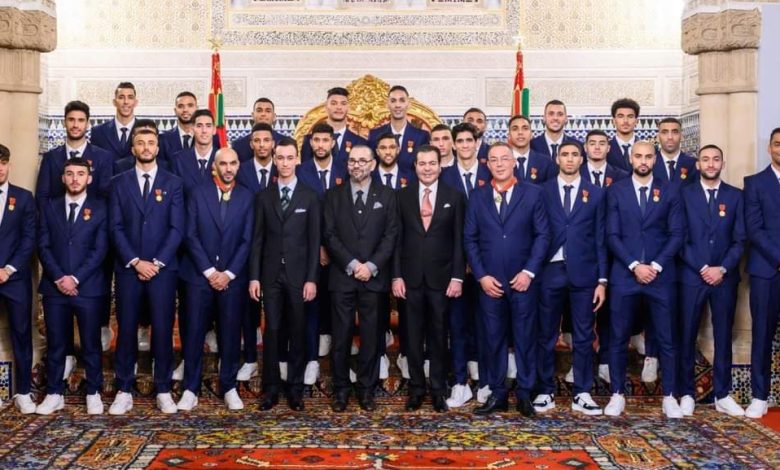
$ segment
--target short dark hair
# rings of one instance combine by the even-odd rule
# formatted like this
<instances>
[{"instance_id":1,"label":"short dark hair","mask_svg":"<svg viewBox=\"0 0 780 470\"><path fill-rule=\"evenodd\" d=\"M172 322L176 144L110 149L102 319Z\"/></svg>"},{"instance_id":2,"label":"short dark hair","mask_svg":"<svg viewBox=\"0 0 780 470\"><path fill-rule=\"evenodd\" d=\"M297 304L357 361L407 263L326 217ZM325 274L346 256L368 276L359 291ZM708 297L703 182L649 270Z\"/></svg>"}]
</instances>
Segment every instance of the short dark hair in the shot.
<instances>
[{"instance_id":1,"label":"short dark hair","mask_svg":"<svg viewBox=\"0 0 780 470\"><path fill-rule=\"evenodd\" d=\"M553 106L557 105L558 106L562 106L566 109L566 106L564 102L558 99L554 99L549 101L545 104L544 110L546 113L546 109L550 106Z\"/></svg>"},{"instance_id":2,"label":"short dark hair","mask_svg":"<svg viewBox=\"0 0 780 470\"><path fill-rule=\"evenodd\" d=\"M445 124L438 124L431 129L431 134L434 132L442 131L446 131L451 134L451 130L450 127Z\"/></svg>"},{"instance_id":3,"label":"short dark hair","mask_svg":"<svg viewBox=\"0 0 780 470\"><path fill-rule=\"evenodd\" d=\"M667 117L658 122L658 125L659 129L662 124L675 124L682 129L682 124L680 120L676 118L672 117Z\"/></svg>"},{"instance_id":4,"label":"short dark hair","mask_svg":"<svg viewBox=\"0 0 780 470\"><path fill-rule=\"evenodd\" d=\"M772 130L770 134L769 141L771 142L774 137L776 134L780 134L780 127L777 127Z\"/></svg>"},{"instance_id":5,"label":"short dark hair","mask_svg":"<svg viewBox=\"0 0 780 470\"><path fill-rule=\"evenodd\" d=\"M203 108L195 111L192 116L192 122L194 123L198 117L205 116L209 117L211 119L212 123L215 122L214 116L212 112L208 109Z\"/></svg>"},{"instance_id":6,"label":"short dark hair","mask_svg":"<svg viewBox=\"0 0 780 470\"><path fill-rule=\"evenodd\" d=\"M416 165L419 153L426 153L435 152L438 162L441 163L442 156L438 148L429 144L425 144L420 146L416 149L413 159L413 164Z\"/></svg>"},{"instance_id":7,"label":"short dark hair","mask_svg":"<svg viewBox=\"0 0 780 470\"><path fill-rule=\"evenodd\" d=\"M66 168L70 166L77 166L87 168L88 174L91 174L91 167L89 163L86 159L79 157L73 157L65 161L63 169L63 175Z\"/></svg>"},{"instance_id":8,"label":"short dark hair","mask_svg":"<svg viewBox=\"0 0 780 470\"><path fill-rule=\"evenodd\" d=\"M609 135L608 137L607 133L600 129L593 129L586 134L585 143L593 136L600 136L605 137L608 141L609 139Z\"/></svg>"},{"instance_id":9,"label":"short dark hair","mask_svg":"<svg viewBox=\"0 0 780 470\"><path fill-rule=\"evenodd\" d=\"M255 132L261 131L265 131L269 132L273 137L273 129L271 125L267 123L257 123L255 124L254 124L251 130L250 135L254 133Z\"/></svg>"},{"instance_id":10,"label":"short dark hair","mask_svg":"<svg viewBox=\"0 0 780 470\"><path fill-rule=\"evenodd\" d=\"M391 87L388 92L388 97L389 95L389 94L395 91L403 91L408 97L409 95L408 91L405 87L401 85L395 85Z\"/></svg>"},{"instance_id":11,"label":"short dark hair","mask_svg":"<svg viewBox=\"0 0 780 470\"><path fill-rule=\"evenodd\" d=\"M386 132L379 136L379 137L376 141L378 147L379 142L383 140L391 139L396 142L397 145L398 143L395 136L392 132Z\"/></svg>"},{"instance_id":12,"label":"short dark hair","mask_svg":"<svg viewBox=\"0 0 780 470\"><path fill-rule=\"evenodd\" d=\"M197 98L194 93L193 93L189 91L183 91L179 93L178 93L175 99L175 101L183 97L190 97L197 101Z\"/></svg>"},{"instance_id":13,"label":"short dark hair","mask_svg":"<svg viewBox=\"0 0 780 470\"><path fill-rule=\"evenodd\" d=\"M339 96L349 97L349 93L347 89L342 87L334 87L327 90L327 98L329 98L334 95Z\"/></svg>"},{"instance_id":14,"label":"short dark hair","mask_svg":"<svg viewBox=\"0 0 780 470\"><path fill-rule=\"evenodd\" d=\"M581 143L577 141L566 141L561 144L558 149L558 153L560 154L561 149L567 146L575 146L578 150L580 154L580 156L584 157L585 153L584 149Z\"/></svg>"},{"instance_id":15,"label":"short dark hair","mask_svg":"<svg viewBox=\"0 0 780 470\"><path fill-rule=\"evenodd\" d=\"M276 142L275 148L286 146L291 146L295 148L296 152L297 155L298 153L298 148L297 141L294 139L288 136L282 136L277 143Z\"/></svg>"},{"instance_id":16,"label":"short dark hair","mask_svg":"<svg viewBox=\"0 0 780 470\"><path fill-rule=\"evenodd\" d=\"M120 82L117 86L115 90L115 97L117 94L119 89L132 89L134 93L135 96L136 92L136 89L132 82Z\"/></svg>"},{"instance_id":17,"label":"short dark hair","mask_svg":"<svg viewBox=\"0 0 780 470\"><path fill-rule=\"evenodd\" d=\"M531 122L530 118L524 115L519 114L512 116L509 120L507 126L510 127L514 121L519 119L527 122L529 126L531 126Z\"/></svg>"},{"instance_id":18,"label":"short dark hair","mask_svg":"<svg viewBox=\"0 0 780 470\"><path fill-rule=\"evenodd\" d=\"M136 119L130 133L131 140L140 129L149 128L153 129L155 133L158 133L158 128L157 124L154 120L150 119Z\"/></svg>"},{"instance_id":19,"label":"short dark hair","mask_svg":"<svg viewBox=\"0 0 780 470\"><path fill-rule=\"evenodd\" d=\"M2 144L0 144L0 161L3 161L8 162L10 159L10 152L9 148Z\"/></svg>"},{"instance_id":20,"label":"short dark hair","mask_svg":"<svg viewBox=\"0 0 780 470\"><path fill-rule=\"evenodd\" d=\"M259 103L267 103L271 104L273 110L274 109L275 111L275 106L273 102L268 98L264 97L260 97L254 102L253 107Z\"/></svg>"},{"instance_id":21,"label":"short dark hair","mask_svg":"<svg viewBox=\"0 0 780 470\"><path fill-rule=\"evenodd\" d=\"M75 100L67 103L64 109L64 116L67 116L70 112L77 111L83 112L88 120L90 117L90 110L89 106L85 103L79 100Z\"/></svg>"},{"instance_id":22,"label":"short dark hair","mask_svg":"<svg viewBox=\"0 0 780 470\"><path fill-rule=\"evenodd\" d=\"M453 141L457 139L457 135L463 132L467 132L471 134L475 141L478 139L479 132L477 131L476 127L471 124L466 122L462 122L453 127L451 132Z\"/></svg>"},{"instance_id":23,"label":"short dark hair","mask_svg":"<svg viewBox=\"0 0 780 470\"><path fill-rule=\"evenodd\" d=\"M622 98L613 102L611 108L611 114L613 118L615 117L618 109L627 108L633 110L635 114L635 117L639 118L640 112L640 106L635 100L628 98Z\"/></svg>"},{"instance_id":24,"label":"short dark hair","mask_svg":"<svg viewBox=\"0 0 780 470\"><path fill-rule=\"evenodd\" d=\"M139 135L154 135L159 142L159 136L156 128L153 130L146 127L134 126L134 131L131 135L133 140Z\"/></svg>"},{"instance_id":25,"label":"short dark hair","mask_svg":"<svg viewBox=\"0 0 780 470\"><path fill-rule=\"evenodd\" d=\"M700 148L697 154L699 156L701 156L701 153L705 150L712 149L717 150L720 154L722 158L724 157L724 153L722 149L718 146L714 144L708 144Z\"/></svg>"},{"instance_id":26,"label":"short dark hair","mask_svg":"<svg viewBox=\"0 0 780 470\"><path fill-rule=\"evenodd\" d=\"M310 134L312 135L316 133L325 133L333 137L334 132L334 128L325 122L321 122L314 125L312 129Z\"/></svg>"},{"instance_id":27,"label":"short dark hair","mask_svg":"<svg viewBox=\"0 0 780 470\"><path fill-rule=\"evenodd\" d=\"M471 107L465 111L463 117L465 118L466 115L473 112L477 112L481 114L486 118L487 117L484 111L483 111L479 108L475 107Z\"/></svg>"}]
</instances>

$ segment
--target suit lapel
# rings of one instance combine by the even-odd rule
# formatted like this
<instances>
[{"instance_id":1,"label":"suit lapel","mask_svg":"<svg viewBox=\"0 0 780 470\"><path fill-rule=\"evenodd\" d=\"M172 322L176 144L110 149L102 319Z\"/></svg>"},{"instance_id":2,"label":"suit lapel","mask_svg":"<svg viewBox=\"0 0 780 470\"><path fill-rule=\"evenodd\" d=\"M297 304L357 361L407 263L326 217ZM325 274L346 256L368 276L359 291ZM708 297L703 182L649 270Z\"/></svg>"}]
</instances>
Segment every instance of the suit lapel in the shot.
<instances>
[{"instance_id":1,"label":"suit lapel","mask_svg":"<svg viewBox=\"0 0 780 470\"><path fill-rule=\"evenodd\" d=\"M281 198L280 191L279 187L277 183L272 183L267 186L267 190L272 191L272 198L274 210L277 216L280 221L284 220L283 212L281 206Z\"/></svg>"},{"instance_id":2,"label":"suit lapel","mask_svg":"<svg viewBox=\"0 0 780 470\"><path fill-rule=\"evenodd\" d=\"M654 178L652 185L649 189L648 200L643 220L649 220L652 214L658 205L662 203L665 197L669 197L665 193L666 191L658 185L658 180ZM659 201L656 201L656 193Z\"/></svg>"},{"instance_id":3,"label":"suit lapel","mask_svg":"<svg viewBox=\"0 0 780 470\"><path fill-rule=\"evenodd\" d=\"M145 211L143 198L141 190L139 186L138 180L135 168L130 169L132 170L126 173L126 185L129 186L128 190L131 195L131 198L136 205L139 211L143 213ZM152 197L150 192L150 199Z\"/></svg>"},{"instance_id":4,"label":"suit lapel","mask_svg":"<svg viewBox=\"0 0 780 470\"><path fill-rule=\"evenodd\" d=\"M208 191L206 195L206 204L209 211L217 226L222 230L222 224L220 214L220 207L219 192L214 186L213 191Z\"/></svg>"},{"instance_id":5,"label":"suit lapel","mask_svg":"<svg viewBox=\"0 0 780 470\"><path fill-rule=\"evenodd\" d=\"M504 220L506 221L509 217L513 211L519 204L520 201L524 195L525 191L522 187L522 183L515 185L513 189L513 193L509 201Z\"/></svg>"},{"instance_id":6,"label":"suit lapel","mask_svg":"<svg viewBox=\"0 0 780 470\"><path fill-rule=\"evenodd\" d=\"M156 200L158 192L161 198L167 197L163 189L164 183L166 183L164 174L160 170L158 166L157 174L155 176L148 198L144 203L144 213L146 213L152 208L154 204L161 202Z\"/></svg>"},{"instance_id":7,"label":"suit lapel","mask_svg":"<svg viewBox=\"0 0 780 470\"><path fill-rule=\"evenodd\" d=\"M290 202L287 211L282 214L285 220L290 217L290 215L294 213L295 209L295 205L300 201L300 189L296 184L296 189L292 193ZM280 210L281 208L281 201L280 203Z\"/></svg>"},{"instance_id":8,"label":"suit lapel","mask_svg":"<svg viewBox=\"0 0 780 470\"><path fill-rule=\"evenodd\" d=\"M419 184L415 184L408 190L407 204L409 204L414 212L416 224L415 225L420 233L425 234L425 231L421 213L421 206L419 196ZM434 210L434 214L432 218L429 228L432 227L438 213L438 210ZM441 184L436 196L438 200ZM436 201L432 201L432 206L435 207Z\"/></svg>"},{"instance_id":9,"label":"suit lapel","mask_svg":"<svg viewBox=\"0 0 780 470\"><path fill-rule=\"evenodd\" d=\"M584 195L584 191L588 191L590 193L589 189L585 187L585 181L581 180L580 186L577 193L574 195L574 199L572 202L572 209L569 215L569 220L573 220L576 214L584 204L583 200L585 196ZM590 196L590 194L587 195Z\"/></svg>"}]
</instances>

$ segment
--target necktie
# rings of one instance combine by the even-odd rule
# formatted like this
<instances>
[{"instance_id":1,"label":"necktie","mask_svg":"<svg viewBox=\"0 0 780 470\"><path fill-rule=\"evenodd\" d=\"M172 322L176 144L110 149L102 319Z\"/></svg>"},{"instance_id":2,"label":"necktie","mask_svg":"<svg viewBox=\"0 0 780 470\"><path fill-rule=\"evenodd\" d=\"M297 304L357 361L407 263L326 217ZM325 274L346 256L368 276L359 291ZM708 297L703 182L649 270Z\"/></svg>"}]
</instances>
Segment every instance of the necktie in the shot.
<instances>
[{"instance_id":1,"label":"necktie","mask_svg":"<svg viewBox=\"0 0 780 470\"><path fill-rule=\"evenodd\" d=\"M630 149L631 145L629 144L624 144L622 145L623 151L623 156L625 161L630 164Z\"/></svg>"},{"instance_id":2,"label":"necktie","mask_svg":"<svg viewBox=\"0 0 780 470\"><path fill-rule=\"evenodd\" d=\"M78 150L74 150L69 152L69 158L76 158L78 157L80 152Z\"/></svg>"},{"instance_id":3,"label":"necktie","mask_svg":"<svg viewBox=\"0 0 780 470\"><path fill-rule=\"evenodd\" d=\"M190 135L186 134L184 135L183 136L183 149L189 149L190 147L190 139L191 139Z\"/></svg>"},{"instance_id":4,"label":"necktie","mask_svg":"<svg viewBox=\"0 0 780 470\"><path fill-rule=\"evenodd\" d=\"M396 140L396 144L399 144L400 146L400 142L402 135L403 134L397 133L399 134L394 134L395 140Z\"/></svg>"},{"instance_id":5,"label":"necktie","mask_svg":"<svg viewBox=\"0 0 780 470\"><path fill-rule=\"evenodd\" d=\"M601 171L592 171L592 172L594 179L594 183L595 185L600 187L602 186L600 176L601 178Z\"/></svg>"},{"instance_id":6,"label":"necktie","mask_svg":"<svg viewBox=\"0 0 780 470\"><path fill-rule=\"evenodd\" d=\"M674 178L675 172L675 160L671 160L667 162L668 167L669 179L671 182Z\"/></svg>"},{"instance_id":7,"label":"necktie","mask_svg":"<svg viewBox=\"0 0 780 470\"><path fill-rule=\"evenodd\" d=\"M430 188L425 188L424 191L422 204L421 209L421 217L423 225L425 231L427 231L430 225L433 211L432 206L430 199L430 195L431 191Z\"/></svg>"},{"instance_id":8,"label":"necktie","mask_svg":"<svg viewBox=\"0 0 780 470\"><path fill-rule=\"evenodd\" d=\"M388 187L392 188L392 173L386 173L384 174L385 180L385 185Z\"/></svg>"},{"instance_id":9,"label":"necktie","mask_svg":"<svg viewBox=\"0 0 780 470\"><path fill-rule=\"evenodd\" d=\"M337 133L339 132L333 134L333 138L336 144L335 149L336 150L340 149L340 147L339 138L341 137L341 133Z\"/></svg>"},{"instance_id":10,"label":"necktie","mask_svg":"<svg viewBox=\"0 0 780 470\"><path fill-rule=\"evenodd\" d=\"M716 210L716 189L707 189L708 193L709 193L708 202L709 210L709 214L711 218L714 217Z\"/></svg>"},{"instance_id":11,"label":"necktie","mask_svg":"<svg viewBox=\"0 0 780 470\"><path fill-rule=\"evenodd\" d=\"M564 199L563 204L565 213L567 217L570 215L572 207L571 190L573 189L573 185L564 185Z\"/></svg>"},{"instance_id":12,"label":"necktie","mask_svg":"<svg viewBox=\"0 0 780 470\"><path fill-rule=\"evenodd\" d=\"M120 145L120 147L124 147L127 143L127 133L128 129L127 127L123 127L119 130L121 130Z\"/></svg>"},{"instance_id":13,"label":"necktie","mask_svg":"<svg viewBox=\"0 0 780 470\"><path fill-rule=\"evenodd\" d=\"M224 195L228 193L220 191L220 217L222 224L224 224L226 219L227 210L229 201L225 199Z\"/></svg>"},{"instance_id":14,"label":"necktie","mask_svg":"<svg viewBox=\"0 0 780 470\"><path fill-rule=\"evenodd\" d=\"M327 176L328 170L320 170L319 173L321 186L322 186L323 191L327 191L328 187L327 186Z\"/></svg>"},{"instance_id":15,"label":"necktie","mask_svg":"<svg viewBox=\"0 0 780 470\"><path fill-rule=\"evenodd\" d=\"M199 157L198 162L199 166L200 174L202 177L205 176L207 161L206 159L200 159Z\"/></svg>"},{"instance_id":16,"label":"necktie","mask_svg":"<svg viewBox=\"0 0 780 470\"><path fill-rule=\"evenodd\" d=\"M643 217L644 215L646 210L647 202L647 193L648 187L644 186L643 186L639 188L640 194L640 211L642 215Z\"/></svg>"},{"instance_id":17,"label":"necktie","mask_svg":"<svg viewBox=\"0 0 780 470\"><path fill-rule=\"evenodd\" d=\"M499 218L502 223L504 222L504 219L506 212L508 204L507 203L507 191L502 191L504 192L499 192L499 194L501 198L499 205Z\"/></svg>"},{"instance_id":18,"label":"necktie","mask_svg":"<svg viewBox=\"0 0 780 470\"><path fill-rule=\"evenodd\" d=\"M78 206L78 203L74 202L69 203L69 204L68 225L71 226L75 223L76 210Z\"/></svg>"},{"instance_id":19,"label":"necktie","mask_svg":"<svg viewBox=\"0 0 780 470\"><path fill-rule=\"evenodd\" d=\"M363 200L363 191L359 189L356 193L357 197L355 203L355 209L356 209L359 216L362 216L364 213L366 208L365 203Z\"/></svg>"},{"instance_id":20,"label":"necktie","mask_svg":"<svg viewBox=\"0 0 780 470\"><path fill-rule=\"evenodd\" d=\"M558 150L559 144L551 144L551 156L553 160L555 160L557 156L557 152Z\"/></svg>"},{"instance_id":21,"label":"necktie","mask_svg":"<svg viewBox=\"0 0 780 470\"><path fill-rule=\"evenodd\" d=\"M468 172L464 174L465 183L467 192L467 196L471 193L474 188L473 186L472 179L471 181L472 173Z\"/></svg>"},{"instance_id":22,"label":"necktie","mask_svg":"<svg viewBox=\"0 0 780 470\"><path fill-rule=\"evenodd\" d=\"M145 179L142 194L142 196L145 202L147 200L150 192L150 175L148 174L143 174L143 178Z\"/></svg>"},{"instance_id":23,"label":"necktie","mask_svg":"<svg viewBox=\"0 0 780 470\"><path fill-rule=\"evenodd\" d=\"M259 185L260 185L260 189L263 190L267 187L267 178L268 170L266 169L260 169L259 171L261 175Z\"/></svg>"},{"instance_id":24,"label":"necktie","mask_svg":"<svg viewBox=\"0 0 780 470\"><path fill-rule=\"evenodd\" d=\"M290 191L289 187L285 187L287 186L281 188L282 193L281 202L281 206L283 213L284 211L285 213L288 208L290 203L290 199L289 195Z\"/></svg>"},{"instance_id":25,"label":"necktie","mask_svg":"<svg viewBox=\"0 0 780 470\"><path fill-rule=\"evenodd\" d=\"M518 179L523 180L525 177L525 167L526 157L519 157L517 158L518 164Z\"/></svg>"}]
</instances>

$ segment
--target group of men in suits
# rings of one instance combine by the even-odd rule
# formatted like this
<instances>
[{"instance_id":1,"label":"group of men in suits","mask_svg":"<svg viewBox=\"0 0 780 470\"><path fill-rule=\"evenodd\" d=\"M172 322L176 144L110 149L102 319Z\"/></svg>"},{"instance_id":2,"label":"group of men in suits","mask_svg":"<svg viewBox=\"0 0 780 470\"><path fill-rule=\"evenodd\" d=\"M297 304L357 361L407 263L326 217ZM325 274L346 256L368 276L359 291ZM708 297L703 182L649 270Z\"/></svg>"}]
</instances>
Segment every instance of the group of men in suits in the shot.
<instances>
[{"instance_id":1,"label":"group of men in suits","mask_svg":"<svg viewBox=\"0 0 780 470\"><path fill-rule=\"evenodd\" d=\"M65 109L66 144L44 155L35 196L7 183L10 151L0 146L0 230L4 241L0 259L0 292L9 310L18 381L15 405L24 413L49 414L64 407L62 378L73 365L73 314L77 320L87 381L87 412L102 414L101 342L112 341L107 327L111 280L115 279L118 332L115 365L118 392L108 412L121 415L131 410L139 325L150 324L157 406L165 414L191 410L198 405L204 341L210 328L218 330L221 387L228 409L244 408L235 386L258 372L255 347L261 301L265 318L261 409L273 409L283 393L291 410L303 410L303 387L318 375L317 356L332 353L334 411L346 411L353 384L361 409L374 410L376 381L387 374L385 331L389 328L389 292L399 300L402 374L410 380L406 410L419 409L429 388L434 411L460 407L474 397L467 378L478 381L478 414L508 409L507 375L516 379L517 409L526 417L555 408L554 355L563 313L568 312L574 353L572 410L588 415L620 415L625 409L624 388L629 339L644 328L650 369L661 362L665 416L677 418L694 413L693 368L696 336L703 306L709 302L714 317L716 409L735 416L745 413L730 396L730 343L739 277L738 263L747 238L753 245L748 259L753 319L753 400L746 415L757 418L766 413L771 347L780 308L780 240L776 189L780 191L780 128L770 134L771 167L745 180L745 194L719 179L726 159L717 145L703 146L696 159L680 152L681 123L672 117L659 122L658 148L634 134L640 105L626 98L612 104L616 135L612 140L600 129L589 132L583 144L565 133L566 105L554 99L544 107L545 132L534 139L528 117L510 118L508 142L486 145L484 112L472 107L454 129L439 124L428 133L409 122L409 91L398 85L388 91L389 123L372 130L366 140L348 130L349 94L343 87L327 90L325 123L315 125L298 154L297 142L274 131L275 107L266 97L254 102L252 131L229 148L218 149L212 113L198 109L194 94L182 91L175 99L176 128L158 135L154 122L135 118L136 94L131 83L122 82L115 91L116 118L94 129L88 142L89 106L74 100ZM36 406L30 394L30 260L36 244L43 269L41 284L48 344L46 398ZM591 397L595 333L599 338L598 375L610 383L614 395L604 410ZM177 295L184 360L174 372L172 341ZM171 379L181 377L184 391L177 404L171 394ZM349 367L355 331L360 336L355 373ZM455 379L448 398L448 371Z\"/></svg>"}]
</instances>

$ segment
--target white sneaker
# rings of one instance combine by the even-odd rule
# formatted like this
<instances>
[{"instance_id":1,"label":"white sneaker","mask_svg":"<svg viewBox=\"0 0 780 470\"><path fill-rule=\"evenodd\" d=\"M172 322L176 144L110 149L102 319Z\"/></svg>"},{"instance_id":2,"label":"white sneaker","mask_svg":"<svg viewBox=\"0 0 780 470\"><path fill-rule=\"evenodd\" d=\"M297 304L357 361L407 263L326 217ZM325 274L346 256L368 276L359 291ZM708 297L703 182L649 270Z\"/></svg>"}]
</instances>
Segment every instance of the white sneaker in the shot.
<instances>
[{"instance_id":1,"label":"white sneaker","mask_svg":"<svg viewBox=\"0 0 780 470\"><path fill-rule=\"evenodd\" d=\"M617 417L621 415L625 409L626 401L623 395L618 393L614 393L611 398L609 402L603 411L604 415L610 416Z\"/></svg>"},{"instance_id":2,"label":"white sneaker","mask_svg":"<svg viewBox=\"0 0 780 470\"><path fill-rule=\"evenodd\" d=\"M463 406L467 402L473 398L473 394L469 386L465 384L455 384L452 388L450 397L446 401L449 408L458 408Z\"/></svg>"},{"instance_id":3,"label":"white sneaker","mask_svg":"<svg viewBox=\"0 0 780 470\"><path fill-rule=\"evenodd\" d=\"M167 414L175 414L178 410L177 406L172 397L170 393L158 393L156 397L156 401L157 407L162 413Z\"/></svg>"},{"instance_id":4,"label":"white sneaker","mask_svg":"<svg viewBox=\"0 0 780 470\"><path fill-rule=\"evenodd\" d=\"M667 418L676 419L683 418L684 414L677 401L674 397L670 395L671 396L665 396L662 403L662 409Z\"/></svg>"},{"instance_id":5,"label":"white sneaker","mask_svg":"<svg viewBox=\"0 0 780 470\"><path fill-rule=\"evenodd\" d=\"M610 375L609 370L609 365L607 364L600 364L598 367L598 377L603 380L607 383L611 383Z\"/></svg>"},{"instance_id":6,"label":"white sneaker","mask_svg":"<svg viewBox=\"0 0 780 470\"><path fill-rule=\"evenodd\" d=\"M138 350L145 352L150 350L150 327L139 327L137 332Z\"/></svg>"},{"instance_id":7,"label":"white sneaker","mask_svg":"<svg viewBox=\"0 0 780 470\"><path fill-rule=\"evenodd\" d=\"M354 337L353 338L351 345L350 352L353 356L358 354L359 350L358 340Z\"/></svg>"},{"instance_id":8,"label":"white sneaker","mask_svg":"<svg viewBox=\"0 0 780 470\"><path fill-rule=\"evenodd\" d=\"M288 363L286 362L279 362L280 375L280 379L283 381L287 381L288 373Z\"/></svg>"},{"instance_id":9,"label":"white sneaker","mask_svg":"<svg viewBox=\"0 0 780 470\"><path fill-rule=\"evenodd\" d=\"M561 335L561 339L562 341L568 349L572 349L573 346L572 333L562 333Z\"/></svg>"},{"instance_id":10,"label":"white sneaker","mask_svg":"<svg viewBox=\"0 0 780 470\"><path fill-rule=\"evenodd\" d=\"M684 416L692 416L694 412L695 406L695 401L693 397L689 395L684 395L680 400L680 408Z\"/></svg>"},{"instance_id":11,"label":"white sneaker","mask_svg":"<svg viewBox=\"0 0 780 470\"><path fill-rule=\"evenodd\" d=\"M734 399L730 395L723 398L715 401L715 407L717 412L728 414L726 415L737 417L745 416L745 412L740 405L736 403Z\"/></svg>"},{"instance_id":12,"label":"white sneaker","mask_svg":"<svg viewBox=\"0 0 780 470\"><path fill-rule=\"evenodd\" d=\"M745 411L745 416L749 418L758 419L762 417L767 414L768 410L768 406L767 401L753 398L750 404Z\"/></svg>"},{"instance_id":13,"label":"white sneaker","mask_svg":"<svg viewBox=\"0 0 780 470\"><path fill-rule=\"evenodd\" d=\"M467 364L467 368L470 379L475 382L479 380L479 375L478 362L476 361L468 361Z\"/></svg>"},{"instance_id":14,"label":"white sneaker","mask_svg":"<svg viewBox=\"0 0 780 470\"><path fill-rule=\"evenodd\" d=\"M256 345L259 346L263 344L263 336L261 327L258 327L256 331Z\"/></svg>"},{"instance_id":15,"label":"white sneaker","mask_svg":"<svg viewBox=\"0 0 780 470\"><path fill-rule=\"evenodd\" d=\"M176 406L179 411L190 411L194 409L198 404L198 397L194 393L189 390L185 390Z\"/></svg>"},{"instance_id":16,"label":"white sneaker","mask_svg":"<svg viewBox=\"0 0 780 470\"><path fill-rule=\"evenodd\" d=\"M100 393L96 393L91 395L86 395L86 407L88 415L102 415L104 411L104 405L101 398Z\"/></svg>"},{"instance_id":17,"label":"white sneaker","mask_svg":"<svg viewBox=\"0 0 780 470\"><path fill-rule=\"evenodd\" d=\"M131 393L121 392L117 392L117 393L113 402L109 409L109 415L123 415L132 409L133 405L133 399Z\"/></svg>"},{"instance_id":18,"label":"white sneaker","mask_svg":"<svg viewBox=\"0 0 780 470\"><path fill-rule=\"evenodd\" d=\"M102 351L105 352L109 350L112 341L114 337L113 330L107 326L102 326L101 329L101 341Z\"/></svg>"},{"instance_id":19,"label":"white sneaker","mask_svg":"<svg viewBox=\"0 0 780 470\"><path fill-rule=\"evenodd\" d=\"M64 400L62 394L47 394L43 401L35 408L35 413L41 415L49 415L56 411L62 410L64 407Z\"/></svg>"},{"instance_id":20,"label":"white sneaker","mask_svg":"<svg viewBox=\"0 0 780 470\"><path fill-rule=\"evenodd\" d=\"M658 359L653 357L645 357L643 369L641 375L641 381L647 383L653 383L657 381L658 377Z\"/></svg>"},{"instance_id":21,"label":"white sneaker","mask_svg":"<svg viewBox=\"0 0 780 470\"><path fill-rule=\"evenodd\" d=\"M218 353L218 345L216 332L213 330L209 330L205 336L205 343L211 353Z\"/></svg>"},{"instance_id":22,"label":"white sneaker","mask_svg":"<svg viewBox=\"0 0 780 470\"><path fill-rule=\"evenodd\" d=\"M564 378L564 380L568 383L573 383L574 381L574 375L573 366L572 366L565 375Z\"/></svg>"},{"instance_id":23,"label":"white sneaker","mask_svg":"<svg viewBox=\"0 0 780 470\"><path fill-rule=\"evenodd\" d=\"M394 343L394 336L392 332L393 331L387 330L385 334L385 337L386 347L391 347Z\"/></svg>"},{"instance_id":24,"label":"white sneaker","mask_svg":"<svg viewBox=\"0 0 780 470\"><path fill-rule=\"evenodd\" d=\"M332 339L331 335L323 334L319 335L319 339L318 352L319 357L323 357L328 355L331 349Z\"/></svg>"},{"instance_id":25,"label":"white sneaker","mask_svg":"<svg viewBox=\"0 0 780 470\"><path fill-rule=\"evenodd\" d=\"M237 373L236 380L239 381L249 381L253 377L258 376L258 367L257 362L248 362L243 364Z\"/></svg>"},{"instance_id":26,"label":"white sneaker","mask_svg":"<svg viewBox=\"0 0 780 470\"><path fill-rule=\"evenodd\" d=\"M555 408L555 403L554 398L552 394L540 394L535 397L533 401L533 405L536 412L541 413L551 410Z\"/></svg>"},{"instance_id":27,"label":"white sneaker","mask_svg":"<svg viewBox=\"0 0 780 470\"><path fill-rule=\"evenodd\" d=\"M403 379L410 379L410 375L408 367L408 360L404 355L400 354L397 359L396 364L401 372Z\"/></svg>"},{"instance_id":28,"label":"white sneaker","mask_svg":"<svg viewBox=\"0 0 780 470\"><path fill-rule=\"evenodd\" d=\"M482 404L486 403L486 402L491 395L493 393L492 392L487 384L481 388L478 389L477 394L477 401Z\"/></svg>"},{"instance_id":29,"label":"white sneaker","mask_svg":"<svg viewBox=\"0 0 780 470\"><path fill-rule=\"evenodd\" d=\"M572 403L572 409L573 411L582 413L586 415L593 416L602 415L603 412L599 405L594 401L589 393L583 392L575 396Z\"/></svg>"},{"instance_id":30,"label":"white sneaker","mask_svg":"<svg viewBox=\"0 0 780 470\"><path fill-rule=\"evenodd\" d=\"M640 355L645 355L645 342L644 337L641 333L636 335L635 335L630 338L630 346L634 348Z\"/></svg>"},{"instance_id":31,"label":"white sneaker","mask_svg":"<svg viewBox=\"0 0 780 470\"><path fill-rule=\"evenodd\" d=\"M185 366L185 362L186 361L182 360L172 373L172 380L180 381L183 380Z\"/></svg>"},{"instance_id":32,"label":"white sneaker","mask_svg":"<svg viewBox=\"0 0 780 470\"><path fill-rule=\"evenodd\" d=\"M386 354L380 357L379 372L379 379L382 380L389 378L389 359Z\"/></svg>"},{"instance_id":33,"label":"white sneaker","mask_svg":"<svg viewBox=\"0 0 780 470\"><path fill-rule=\"evenodd\" d=\"M350 382L352 383L356 383L357 381L357 376L354 370L350 368L349 374Z\"/></svg>"},{"instance_id":34,"label":"white sneaker","mask_svg":"<svg viewBox=\"0 0 780 470\"><path fill-rule=\"evenodd\" d=\"M507 378L511 379L515 379L517 375L517 371L514 352L509 352L507 362Z\"/></svg>"},{"instance_id":35,"label":"white sneaker","mask_svg":"<svg viewBox=\"0 0 780 470\"><path fill-rule=\"evenodd\" d=\"M317 360L313 361L309 361L306 366L304 376L303 383L306 385L314 385L316 382L320 374L320 366Z\"/></svg>"},{"instance_id":36,"label":"white sneaker","mask_svg":"<svg viewBox=\"0 0 780 470\"><path fill-rule=\"evenodd\" d=\"M423 364L424 376L427 378L431 377L430 376L430 360L426 359Z\"/></svg>"},{"instance_id":37,"label":"white sneaker","mask_svg":"<svg viewBox=\"0 0 780 470\"><path fill-rule=\"evenodd\" d=\"M13 397L14 404L21 414L31 414L36 412L37 407L32 398L31 394L18 394Z\"/></svg>"},{"instance_id":38,"label":"white sneaker","mask_svg":"<svg viewBox=\"0 0 780 470\"><path fill-rule=\"evenodd\" d=\"M76 366L77 361L75 356L69 355L65 357L65 363L63 375L63 380L68 380L68 379L72 373Z\"/></svg>"},{"instance_id":39,"label":"white sneaker","mask_svg":"<svg viewBox=\"0 0 780 470\"><path fill-rule=\"evenodd\" d=\"M245 407L237 392L235 388L233 388L224 394L224 401L226 405L229 410L241 410Z\"/></svg>"}]
</instances>

